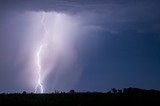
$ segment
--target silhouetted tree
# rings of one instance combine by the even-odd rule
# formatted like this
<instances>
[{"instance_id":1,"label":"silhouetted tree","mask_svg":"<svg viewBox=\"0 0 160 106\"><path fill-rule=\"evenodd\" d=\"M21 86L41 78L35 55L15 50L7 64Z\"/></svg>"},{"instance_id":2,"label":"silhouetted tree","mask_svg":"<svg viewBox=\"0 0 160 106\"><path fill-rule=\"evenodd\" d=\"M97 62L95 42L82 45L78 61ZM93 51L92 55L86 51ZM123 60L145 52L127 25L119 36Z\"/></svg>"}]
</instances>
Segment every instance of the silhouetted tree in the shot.
<instances>
[{"instance_id":1,"label":"silhouetted tree","mask_svg":"<svg viewBox=\"0 0 160 106\"><path fill-rule=\"evenodd\" d=\"M32 91L30 94L34 94Z\"/></svg>"},{"instance_id":2,"label":"silhouetted tree","mask_svg":"<svg viewBox=\"0 0 160 106\"><path fill-rule=\"evenodd\" d=\"M127 88L124 88L123 91L123 93L127 93Z\"/></svg>"},{"instance_id":3,"label":"silhouetted tree","mask_svg":"<svg viewBox=\"0 0 160 106\"><path fill-rule=\"evenodd\" d=\"M27 92L25 91L23 91L22 94L27 94Z\"/></svg>"},{"instance_id":4,"label":"silhouetted tree","mask_svg":"<svg viewBox=\"0 0 160 106\"><path fill-rule=\"evenodd\" d=\"M122 93L122 90L120 89L118 89L118 93Z\"/></svg>"},{"instance_id":5,"label":"silhouetted tree","mask_svg":"<svg viewBox=\"0 0 160 106\"><path fill-rule=\"evenodd\" d=\"M106 92L109 94L111 94L111 91Z\"/></svg>"},{"instance_id":6,"label":"silhouetted tree","mask_svg":"<svg viewBox=\"0 0 160 106\"><path fill-rule=\"evenodd\" d=\"M112 91L114 94L118 92L117 91L115 88L112 88Z\"/></svg>"},{"instance_id":7,"label":"silhouetted tree","mask_svg":"<svg viewBox=\"0 0 160 106\"><path fill-rule=\"evenodd\" d=\"M75 93L75 91L74 90L70 90L69 93Z\"/></svg>"}]
</instances>

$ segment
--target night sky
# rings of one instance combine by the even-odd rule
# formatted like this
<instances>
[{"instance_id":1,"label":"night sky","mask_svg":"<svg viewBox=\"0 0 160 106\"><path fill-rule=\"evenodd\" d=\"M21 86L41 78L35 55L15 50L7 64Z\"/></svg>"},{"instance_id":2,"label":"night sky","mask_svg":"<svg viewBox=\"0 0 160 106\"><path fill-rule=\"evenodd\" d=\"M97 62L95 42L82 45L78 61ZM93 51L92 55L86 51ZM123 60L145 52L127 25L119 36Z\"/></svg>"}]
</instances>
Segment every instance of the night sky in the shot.
<instances>
[{"instance_id":1,"label":"night sky","mask_svg":"<svg viewBox=\"0 0 160 106\"><path fill-rule=\"evenodd\" d=\"M74 89L77 91L106 91L112 88L117 88L119 89L127 87L135 87L149 89L155 89L160 90L160 0L0 0L0 92L20 92L25 91L30 92L34 92L37 81L36 64L36 51L42 41L47 42L47 46L43 50L41 59L42 71L41 69L42 83L45 93L52 92L56 90L67 91ZM45 34L42 22L43 15L45 17L43 21L49 34Z\"/></svg>"}]
</instances>

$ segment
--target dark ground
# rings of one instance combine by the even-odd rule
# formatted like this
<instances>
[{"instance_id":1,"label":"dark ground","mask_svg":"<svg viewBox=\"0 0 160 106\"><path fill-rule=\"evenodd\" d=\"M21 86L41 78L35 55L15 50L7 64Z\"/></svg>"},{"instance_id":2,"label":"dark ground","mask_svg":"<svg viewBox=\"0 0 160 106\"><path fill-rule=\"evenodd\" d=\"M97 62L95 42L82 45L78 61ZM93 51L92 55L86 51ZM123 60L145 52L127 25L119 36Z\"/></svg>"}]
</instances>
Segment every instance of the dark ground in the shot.
<instances>
[{"instance_id":1,"label":"dark ground","mask_svg":"<svg viewBox=\"0 0 160 106\"><path fill-rule=\"evenodd\" d=\"M44 94L29 94L25 92L24 92L21 94L0 94L0 106L15 106L19 105L24 106L29 106L33 105L44 106L68 106L121 106L126 105L131 106L142 105L140 106L148 105L153 106L155 105L160 106L160 93L159 91L151 90L145 90L134 88L126 88L128 89L124 89L123 92L120 90L115 90L117 91L112 90L112 92L104 93L95 93L97 92L91 93L78 93L74 92L66 93L62 93Z\"/></svg>"}]
</instances>

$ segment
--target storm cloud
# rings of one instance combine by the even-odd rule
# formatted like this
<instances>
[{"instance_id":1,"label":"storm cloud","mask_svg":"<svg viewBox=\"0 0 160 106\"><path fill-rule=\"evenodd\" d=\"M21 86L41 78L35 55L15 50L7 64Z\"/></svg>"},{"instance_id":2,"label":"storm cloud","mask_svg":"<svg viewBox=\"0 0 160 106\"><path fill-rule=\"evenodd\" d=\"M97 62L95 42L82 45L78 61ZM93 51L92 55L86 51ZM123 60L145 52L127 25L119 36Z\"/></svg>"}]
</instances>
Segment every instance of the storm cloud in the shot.
<instances>
[{"instance_id":1,"label":"storm cloud","mask_svg":"<svg viewBox=\"0 0 160 106\"><path fill-rule=\"evenodd\" d=\"M72 33L57 39L61 40L58 47L55 49L54 43L49 46L51 48L47 49L47 56L45 62L49 70L43 83L45 87L45 92L52 92L57 89L63 91L67 91L71 89L81 90L100 90L104 91L108 88L116 87L119 88L129 86L160 89L158 82L160 81L159 65L160 61L160 11L160 1L158 0L106 0L0 0L0 60L0 92L21 92L25 90L33 93L35 84L34 79L36 75L33 71L33 65L34 51L43 37L42 27L40 23L42 17L41 12L45 12L48 18L45 21L47 25L53 24L56 16L48 14L56 13L65 18L61 20L62 24L59 28L63 27L67 28L67 24L77 32ZM52 32L53 27L48 31ZM68 23L64 22L68 19ZM65 35L64 31L61 35ZM49 21L53 19L50 23Z\"/></svg>"}]
</instances>

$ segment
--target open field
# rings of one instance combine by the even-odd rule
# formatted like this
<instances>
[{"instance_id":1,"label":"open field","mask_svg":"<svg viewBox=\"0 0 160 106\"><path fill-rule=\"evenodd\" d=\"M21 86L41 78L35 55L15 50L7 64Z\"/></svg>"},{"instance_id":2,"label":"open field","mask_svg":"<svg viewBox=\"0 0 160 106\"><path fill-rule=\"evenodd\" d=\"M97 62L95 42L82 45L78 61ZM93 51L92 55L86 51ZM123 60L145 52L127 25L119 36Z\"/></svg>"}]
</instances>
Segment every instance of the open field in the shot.
<instances>
[{"instance_id":1,"label":"open field","mask_svg":"<svg viewBox=\"0 0 160 106\"><path fill-rule=\"evenodd\" d=\"M19 94L1 94L0 97L0 106L7 105L15 105L28 106L33 105L54 106L58 105L81 106L90 106L94 105L99 106L106 105L110 106L125 105L131 106L140 105L160 105L160 92L158 91L141 91L139 92L135 91L137 92L133 92L109 93L70 93L46 94L23 94L25 93Z\"/></svg>"}]
</instances>

